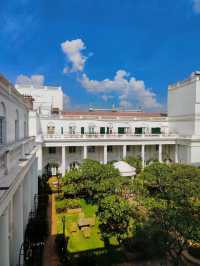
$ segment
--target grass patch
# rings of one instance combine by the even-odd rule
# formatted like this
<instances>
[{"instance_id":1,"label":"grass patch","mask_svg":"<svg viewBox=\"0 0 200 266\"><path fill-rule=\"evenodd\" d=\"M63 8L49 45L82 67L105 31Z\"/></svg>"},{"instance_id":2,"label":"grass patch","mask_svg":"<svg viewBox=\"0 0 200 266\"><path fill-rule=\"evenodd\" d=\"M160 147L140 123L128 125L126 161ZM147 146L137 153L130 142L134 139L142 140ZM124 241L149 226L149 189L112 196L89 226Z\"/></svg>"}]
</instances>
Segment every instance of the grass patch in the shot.
<instances>
[{"instance_id":1,"label":"grass patch","mask_svg":"<svg viewBox=\"0 0 200 266\"><path fill-rule=\"evenodd\" d=\"M69 237L68 246L67 248L69 252L77 252L95 249L104 247L104 242L101 238L101 233L99 227L99 223L98 219L96 215L97 206L89 204L83 199L80 199L79 202L85 217L95 217L96 223L95 221L95 226L91 227L91 232L90 237L86 239L83 235L82 231L78 229L77 232L74 232L70 233L70 224L74 223L78 223L80 217L79 214L68 214L64 213L60 214L57 214L57 232L58 234L63 232L62 217L65 216L66 225L65 228L65 235Z\"/></svg>"},{"instance_id":2,"label":"grass patch","mask_svg":"<svg viewBox=\"0 0 200 266\"><path fill-rule=\"evenodd\" d=\"M80 214L76 213L72 214L68 213L61 213L57 214L57 232L58 234L63 233L63 230L62 217L65 216L66 225L65 226L65 236L69 237L69 239L67 249L70 253L73 253L102 248L106 247L105 246L103 238L102 240L101 232L99 226L99 220L97 216L96 215L97 207L98 206L87 203L84 199L78 199L77 202L79 201L79 204L82 209L82 213L83 213L85 218L94 217L95 217L95 225L90 227L91 229L90 237L88 238L84 237L83 232L79 229L78 228L76 232L70 232L70 226L74 223L78 224L78 222L80 218ZM109 244L114 247L118 247L119 243L116 237L112 236L109 240ZM132 234L132 231L128 234L129 238Z\"/></svg>"}]
</instances>

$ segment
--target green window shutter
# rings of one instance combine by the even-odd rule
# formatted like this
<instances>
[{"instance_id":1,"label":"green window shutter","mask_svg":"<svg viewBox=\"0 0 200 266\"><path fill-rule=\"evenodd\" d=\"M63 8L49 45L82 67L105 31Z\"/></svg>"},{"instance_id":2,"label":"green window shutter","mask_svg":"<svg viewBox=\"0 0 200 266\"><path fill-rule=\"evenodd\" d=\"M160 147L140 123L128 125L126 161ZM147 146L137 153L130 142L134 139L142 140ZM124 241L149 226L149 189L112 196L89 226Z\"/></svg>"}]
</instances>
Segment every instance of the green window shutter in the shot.
<instances>
[{"instance_id":1,"label":"green window shutter","mask_svg":"<svg viewBox=\"0 0 200 266\"><path fill-rule=\"evenodd\" d=\"M121 127L119 127L118 130L118 134L124 134L125 132L125 128Z\"/></svg>"},{"instance_id":2,"label":"green window shutter","mask_svg":"<svg viewBox=\"0 0 200 266\"><path fill-rule=\"evenodd\" d=\"M84 127L81 127L81 134L84 134Z\"/></svg>"},{"instance_id":3,"label":"green window shutter","mask_svg":"<svg viewBox=\"0 0 200 266\"><path fill-rule=\"evenodd\" d=\"M135 128L135 134L142 134L142 127L138 128Z\"/></svg>"},{"instance_id":4,"label":"green window shutter","mask_svg":"<svg viewBox=\"0 0 200 266\"><path fill-rule=\"evenodd\" d=\"M109 134L109 127L107 127L106 132L106 134Z\"/></svg>"},{"instance_id":5,"label":"green window shutter","mask_svg":"<svg viewBox=\"0 0 200 266\"><path fill-rule=\"evenodd\" d=\"M100 134L105 134L105 127L100 127Z\"/></svg>"},{"instance_id":6,"label":"green window shutter","mask_svg":"<svg viewBox=\"0 0 200 266\"><path fill-rule=\"evenodd\" d=\"M151 133L154 134L161 134L161 130L158 126L158 128L151 128Z\"/></svg>"}]
</instances>

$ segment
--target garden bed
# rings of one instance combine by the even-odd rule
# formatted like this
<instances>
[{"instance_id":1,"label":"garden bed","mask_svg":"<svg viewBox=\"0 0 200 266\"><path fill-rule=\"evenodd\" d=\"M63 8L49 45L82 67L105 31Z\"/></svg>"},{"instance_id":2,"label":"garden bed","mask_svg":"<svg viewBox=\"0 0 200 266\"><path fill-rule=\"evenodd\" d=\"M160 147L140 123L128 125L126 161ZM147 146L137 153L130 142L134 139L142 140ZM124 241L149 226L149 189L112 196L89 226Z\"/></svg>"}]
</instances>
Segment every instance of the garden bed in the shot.
<instances>
[{"instance_id":1,"label":"garden bed","mask_svg":"<svg viewBox=\"0 0 200 266\"><path fill-rule=\"evenodd\" d=\"M93 250L105 247L104 242L102 238L101 233L99 226L99 221L96 215L97 206L89 204L83 199L79 199L81 212L79 213L73 213L65 212L57 214L57 233L59 234L63 232L63 228L62 219L64 215L66 223L65 230L65 235L68 239L67 251L71 253L82 252L82 251ZM79 222L83 217L92 221L96 221L94 223L82 230L79 227ZM117 239L113 238L109 240L111 245L118 245Z\"/></svg>"}]
</instances>

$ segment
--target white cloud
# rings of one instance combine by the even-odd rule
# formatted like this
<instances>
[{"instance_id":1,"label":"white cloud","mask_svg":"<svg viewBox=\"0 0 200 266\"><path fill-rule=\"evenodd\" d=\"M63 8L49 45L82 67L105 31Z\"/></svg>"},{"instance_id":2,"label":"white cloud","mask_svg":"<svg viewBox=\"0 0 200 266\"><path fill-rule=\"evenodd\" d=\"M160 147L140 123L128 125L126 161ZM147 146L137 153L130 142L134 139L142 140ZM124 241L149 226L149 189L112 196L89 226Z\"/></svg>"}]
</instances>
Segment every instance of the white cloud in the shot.
<instances>
[{"instance_id":1,"label":"white cloud","mask_svg":"<svg viewBox=\"0 0 200 266\"><path fill-rule=\"evenodd\" d=\"M44 84L44 79L45 79L43 75L31 75L30 77L26 75L21 74L21 75L18 76L16 80L16 83L19 84L24 84L28 85L41 86Z\"/></svg>"},{"instance_id":2,"label":"white cloud","mask_svg":"<svg viewBox=\"0 0 200 266\"><path fill-rule=\"evenodd\" d=\"M146 88L145 84L143 80L136 80L135 77L128 77L131 75L124 70L118 70L115 75L114 79L94 80L90 80L86 74L83 74L81 79L79 80L82 86L90 92L97 93L101 93L108 94L112 92L117 92L118 94L120 106L129 107L133 107L133 105L139 105L146 109L151 110L158 110L162 108L162 105L158 102L156 98L156 94L151 91L150 89Z\"/></svg>"},{"instance_id":3,"label":"white cloud","mask_svg":"<svg viewBox=\"0 0 200 266\"><path fill-rule=\"evenodd\" d=\"M63 103L64 110L66 110L70 108L71 106L70 102L71 104L70 97L68 95L64 94Z\"/></svg>"},{"instance_id":4,"label":"white cloud","mask_svg":"<svg viewBox=\"0 0 200 266\"><path fill-rule=\"evenodd\" d=\"M100 97L106 102L110 99L113 99L115 97L111 95L107 95L105 94Z\"/></svg>"},{"instance_id":5,"label":"white cloud","mask_svg":"<svg viewBox=\"0 0 200 266\"><path fill-rule=\"evenodd\" d=\"M63 70L63 71L65 74L75 72L80 72L84 70L84 67L86 62L88 58L82 54L82 51L86 49L86 47L84 43L81 39L78 39L74 40L70 40L72 41L66 40L65 42L61 43L61 46L62 50L66 56L67 60L69 63Z\"/></svg>"},{"instance_id":6,"label":"white cloud","mask_svg":"<svg viewBox=\"0 0 200 266\"><path fill-rule=\"evenodd\" d=\"M200 0L192 0L193 2L193 9L195 13L200 14Z\"/></svg>"}]
</instances>

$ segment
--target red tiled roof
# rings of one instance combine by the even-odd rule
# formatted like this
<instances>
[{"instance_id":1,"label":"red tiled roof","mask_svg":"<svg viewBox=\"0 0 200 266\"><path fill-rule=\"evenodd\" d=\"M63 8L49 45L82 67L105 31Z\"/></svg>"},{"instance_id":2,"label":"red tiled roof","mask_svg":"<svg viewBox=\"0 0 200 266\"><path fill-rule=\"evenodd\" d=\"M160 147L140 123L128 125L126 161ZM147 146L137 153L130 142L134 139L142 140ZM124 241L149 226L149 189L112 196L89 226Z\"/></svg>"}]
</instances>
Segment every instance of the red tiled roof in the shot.
<instances>
[{"instance_id":1,"label":"red tiled roof","mask_svg":"<svg viewBox=\"0 0 200 266\"><path fill-rule=\"evenodd\" d=\"M167 115L166 113L150 112L125 112L119 111L115 112L109 111L106 112L106 111L71 111L72 112L68 111L70 112L63 112L62 114L65 116L108 116L119 117L117 116L126 117L166 117Z\"/></svg>"}]
</instances>

